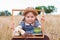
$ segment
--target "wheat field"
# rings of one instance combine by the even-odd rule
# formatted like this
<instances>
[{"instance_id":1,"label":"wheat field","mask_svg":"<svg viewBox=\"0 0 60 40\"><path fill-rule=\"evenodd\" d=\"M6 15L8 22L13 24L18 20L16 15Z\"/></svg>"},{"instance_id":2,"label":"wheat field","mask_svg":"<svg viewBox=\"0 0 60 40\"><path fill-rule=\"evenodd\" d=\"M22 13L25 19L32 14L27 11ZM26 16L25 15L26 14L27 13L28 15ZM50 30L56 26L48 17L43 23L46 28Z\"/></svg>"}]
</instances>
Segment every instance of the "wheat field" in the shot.
<instances>
[{"instance_id":1,"label":"wheat field","mask_svg":"<svg viewBox=\"0 0 60 40\"><path fill-rule=\"evenodd\" d=\"M44 30L45 35L47 35L48 36L50 40L59 40L60 36L60 15L45 15ZM11 16L0 16L0 40L11 40L13 38L12 33L13 30L11 29L12 25L10 24L12 24L12 20ZM20 19L21 21L23 17L21 16L14 16L14 27L18 26L18 25L20 21ZM39 20L41 17L42 16L38 16Z\"/></svg>"}]
</instances>

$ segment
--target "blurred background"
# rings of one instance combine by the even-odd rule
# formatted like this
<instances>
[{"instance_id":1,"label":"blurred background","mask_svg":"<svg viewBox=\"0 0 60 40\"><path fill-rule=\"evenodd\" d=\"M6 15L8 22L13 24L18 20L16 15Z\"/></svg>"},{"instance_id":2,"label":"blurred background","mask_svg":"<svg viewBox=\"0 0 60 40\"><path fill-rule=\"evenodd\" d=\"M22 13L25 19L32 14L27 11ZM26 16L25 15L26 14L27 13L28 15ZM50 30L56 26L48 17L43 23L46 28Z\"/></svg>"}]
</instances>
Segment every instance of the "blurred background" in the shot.
<instances>
[{"instance_id":1,"label":"blurred background","mask_svg":"<svg viewBox=\"0 0 60 40\"><path fill-rule=\"evenodd\" d=\"M40 10L44 9L45 18L44 27L45 33L44 31L45 35L47 35L48 36L50 40L60 40L60 8L59 3L60 5L60 0L0 0L0 40L11 40L13 38L12 33L12 28L11 30L12 24L12 16L11 18L12 14L12 9L24 9L28 7L32 7L38 10ZM21 18L23 18L21 15L24 13L21 11L15 11L14 14L14 25L15 27L18 26L18 25L21 20ZM38 11L38 16L37 16L40 21L41 15L40 17L41 13L41 12Z\"/></svg>"}]
</instances>

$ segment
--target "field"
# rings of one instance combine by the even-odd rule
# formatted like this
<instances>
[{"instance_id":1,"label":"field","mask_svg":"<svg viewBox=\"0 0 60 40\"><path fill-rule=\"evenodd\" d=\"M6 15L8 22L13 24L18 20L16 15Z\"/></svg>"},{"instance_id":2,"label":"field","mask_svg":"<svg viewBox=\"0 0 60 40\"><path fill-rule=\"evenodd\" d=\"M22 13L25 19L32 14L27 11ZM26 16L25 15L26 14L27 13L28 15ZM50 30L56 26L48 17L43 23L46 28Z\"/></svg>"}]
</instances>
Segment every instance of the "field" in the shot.
<instances>
[{"instance_id":1,"label":"field","mask_svg":"<svg viewBox=\"0 0 60 40\"><path fill-rule=\"evenodd\" d=\"M60 15L45 15L44 30L45 32L44 31L45 35L47 35L48 36L50 40L59 40L60 36ZM12 20L11 16L0 16L0 40L11 40L13 36L12 35L12 28L11 30L12 25L10 24L12 24ZM20 21L20 19L21 21L23 17L21 16L15 16L14 19L14 25L15 27L18 26L18 25ZM42 18L40 17L42 16L38 16L38 19Z\"/></svg>"}]
</instances>

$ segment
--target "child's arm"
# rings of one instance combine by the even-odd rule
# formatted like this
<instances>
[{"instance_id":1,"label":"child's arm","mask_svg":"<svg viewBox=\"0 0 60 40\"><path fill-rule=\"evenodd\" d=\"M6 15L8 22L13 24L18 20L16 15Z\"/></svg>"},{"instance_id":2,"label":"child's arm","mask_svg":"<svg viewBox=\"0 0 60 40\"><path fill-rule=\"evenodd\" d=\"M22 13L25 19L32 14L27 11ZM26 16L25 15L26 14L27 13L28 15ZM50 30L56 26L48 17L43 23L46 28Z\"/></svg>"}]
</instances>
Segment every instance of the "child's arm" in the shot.
<instances>
[{"instance_id":1,"label":"child's arm","mask_svg":"<svg viewBox=\"0 0 60 40\"><path fill-rule=\"evenodd\" d=\"M14 31L14 35L17 36L21 35L20 34L20 32L22 36L23 34L24 36L25 32L22 28L21 26L17 26Z\"/></svg>"},{"instance_id":2,"label":"child's arm","mask_svg":"<svg viewBox=\"0 0 60 40\"><path fill-rule=\"evenodd\" d=\"M18 29L22 36L23 34L24 36L25 32L22 28L23 27L19 26L19 29Z\"/></svg>"},{"instance_id":3,"label":"child's arm","mask_svg":"<svg viewBox=\"0 0 60 40\"><path fill-rule=\"evenodd\" d=\"M15 36L19 36L18 28L19 29L17 26L14 30L13 35Z\"/></svg>"}]
</instances>

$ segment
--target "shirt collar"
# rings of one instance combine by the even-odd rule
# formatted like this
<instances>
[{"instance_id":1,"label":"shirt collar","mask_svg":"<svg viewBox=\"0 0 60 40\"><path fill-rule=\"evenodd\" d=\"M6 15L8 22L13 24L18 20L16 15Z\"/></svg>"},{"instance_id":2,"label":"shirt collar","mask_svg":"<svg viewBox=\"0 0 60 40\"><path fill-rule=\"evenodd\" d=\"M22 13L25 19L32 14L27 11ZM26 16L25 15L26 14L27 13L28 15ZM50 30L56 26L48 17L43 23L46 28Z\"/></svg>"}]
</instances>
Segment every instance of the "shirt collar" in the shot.
<instances>
[{"instance_id":1,"label":"shirt collar","mask_svg":"<svg viewBox=\"0 0 60 40\"><path fill-rule=\"evenodd\" d=\"M29 24L25 22L25 25L29 25ZM33 25L34 25L34 23L32 24L31 25Z\"/></svg>"}]
</instances>

